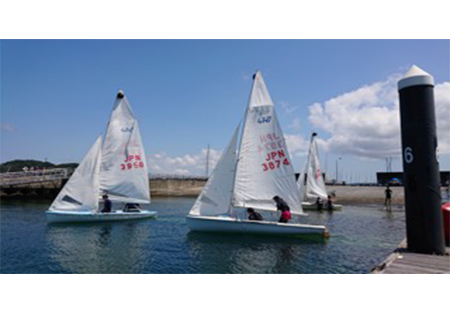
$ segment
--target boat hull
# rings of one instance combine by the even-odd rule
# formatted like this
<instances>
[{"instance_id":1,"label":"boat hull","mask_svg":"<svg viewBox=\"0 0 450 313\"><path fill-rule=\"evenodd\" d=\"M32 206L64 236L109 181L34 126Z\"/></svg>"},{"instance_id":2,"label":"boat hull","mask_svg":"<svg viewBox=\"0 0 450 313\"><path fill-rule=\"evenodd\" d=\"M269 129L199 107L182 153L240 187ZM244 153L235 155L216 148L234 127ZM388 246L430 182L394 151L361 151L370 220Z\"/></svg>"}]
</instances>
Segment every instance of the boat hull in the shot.
<instances>
[{"instance_id":1,"label":"boat hull","mask_svg":"<svg viewBox=\"0 0 450 313\"><path fill-rule=\"evenodd\" d=\"M187 224L191 231L212 232L237 233L246 233L272 235L295 236L313 235L328 236L328 232L325 226L300 224L279 223L275 222L261 221L241 220L228 217L211 217L188 215L186 219L187 220Z\"/></svg>"},{"instance_id":2,"label":"boat hull","mask_svg":"<svg viewBox=\"0 0 450 313\"><path fill-rule=\"evenodd\" d=\"M303 210L318 210L317 204L315 203L306 202L302 202L302 206ZM339 204L333 204L333 210L342 210L342 208L343 206ZM323 210L327 210L325 205L324 203L322 211Z\"/></svg>"},{"instance_id":3,"label":"boat hull","mask_svg":"<svg viewBox=\"0 0 450 313\"><path fill-rule=\"evenodd\" d=\"M77 212L48 211L46 213L46 218L48 223L78 222L104 222L117 221L132 220L150 218L157 218L157 212L153 211L127 212L119 211L108 213Z\"/></svg>"}]
</instances>

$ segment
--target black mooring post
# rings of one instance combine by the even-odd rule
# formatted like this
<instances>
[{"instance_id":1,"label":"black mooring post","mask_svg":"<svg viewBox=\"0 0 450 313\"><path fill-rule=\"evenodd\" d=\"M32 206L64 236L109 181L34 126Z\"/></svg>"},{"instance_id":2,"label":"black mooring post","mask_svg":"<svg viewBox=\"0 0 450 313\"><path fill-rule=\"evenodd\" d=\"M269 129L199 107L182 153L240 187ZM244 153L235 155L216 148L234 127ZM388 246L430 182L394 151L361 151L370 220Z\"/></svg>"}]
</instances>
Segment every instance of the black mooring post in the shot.
<instances>
[{"instance_id":1,"label":"black mooring post","mask_svg":"<svg viewBox=\"0 0 450 313\"><path fill-rule=\"evenodd\" d=\"M430 75L414 65L398 83L398 87L400 99L400 106L402 149L404 176L405 204L407 245L409 251L420 253L435 254L444 254L445 250L440 188L439 167L436 154L437 142L434 100L434 78Z\"/></svg>"}]
</instances>

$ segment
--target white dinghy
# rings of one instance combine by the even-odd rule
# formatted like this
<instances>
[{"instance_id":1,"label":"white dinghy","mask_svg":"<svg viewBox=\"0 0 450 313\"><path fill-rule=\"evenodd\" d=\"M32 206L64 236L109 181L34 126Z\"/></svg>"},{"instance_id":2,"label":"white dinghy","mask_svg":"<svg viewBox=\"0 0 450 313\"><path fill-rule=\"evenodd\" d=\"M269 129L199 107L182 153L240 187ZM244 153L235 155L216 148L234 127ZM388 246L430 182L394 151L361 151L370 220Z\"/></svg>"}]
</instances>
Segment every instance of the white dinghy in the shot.
<instances>
[{"instance_id":1,"label":"white dinghy","mask_svg":"<svg viewBox=\"0 0 450 313\"><path fill-rule=\"evenodd\" d=\"M301 205L300 195L295 180L295 176L284 137L277 119L274 106L260 72L255 73L253 86L246 114L239 151L239 158L236 150L238 138L239 126L235 131L233 136L202 191L187 217L188 228L193 231L216 232L249 233L297 236L302 235L327 235L326 227L303 224L248 220L240 217L245 214L245 209L250 207L257 210L275 212L277 211L273 197L277 195L286 201L294 215L304 215Z\"/></svg>"},{"instance_id":2,"label":"white dinghy","mask_svg":"<svg viewBox=\"0 0 450 313\"><path fill-rule=\"evenodd\" d=\"M127 220L147 218L153 218L157 216L157 212L137 209L133 210L125 210L126 204L150 204L150 193L146 158L137 122L127 100L122 91L119 91L108 126L104 142L102 147L101 135L97 140L58 195L46 213L47 222L93 222ZM106 193L113 204L113 208L120 208L109 213L101 213L99 206L100 197Z\"/></svg>"},{"instance_id":3,"label":"white dinghy","mask_svg":"<svg viewBox=\"0 0 450 313\"><path fill-rule=\"evenodd\" d=\"M319 197L322 201L323 205L323 209L325 209L328 196L320 165L317 145L316 140L317 133L314 132L312 135L308 154L304 168L297 182L303 202L301 207L305 210L318 210L319 208L316 202ZM342 210L342 205L333 203L333 210Z\"/></svg>"}]
</instances>

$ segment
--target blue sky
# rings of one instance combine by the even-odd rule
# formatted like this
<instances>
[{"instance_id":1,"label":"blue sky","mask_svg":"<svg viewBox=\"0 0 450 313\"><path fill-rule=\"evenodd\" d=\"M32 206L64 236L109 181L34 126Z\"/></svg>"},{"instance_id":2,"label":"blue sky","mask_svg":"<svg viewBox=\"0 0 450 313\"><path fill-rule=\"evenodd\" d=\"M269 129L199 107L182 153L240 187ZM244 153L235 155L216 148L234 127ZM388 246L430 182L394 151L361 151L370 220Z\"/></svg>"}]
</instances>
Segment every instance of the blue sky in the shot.
<instances>
[{"instance_id":1,"label":"blue sky","mask_svg":"<svg viewBox=\"0 0 450 313\"><path fill-rule=\"evenodd\" d=\"M104 132L118 88L124 90L139 121L152 172L204 173L204 148L211 143L213 163L217 160L245 111L251 86L251 76L257 69L261 70L275 105L292 153L296 170L300 170L310 132L316 130L323 140L321 147L322 166L334 175L336 158L341 156L340 169L346 179L374 180L373 172L385 169L385 157L394 156L393 170L401 170L398 145L400 140L396 122L395 85L397 80L411 65L416 64L434 76L439 94L439 114L449 114L450 103L446 97L450 80L449 41L417 40L135 40L1 40L0 45L1 69L1 162L17 159L47 159L53 163L79 162L98 134ZM339 125L332 107L344 106L349 103L354 103L351 110L343 112L345 119L354 115L361 122L367 108L378 108L381 113L373 117L377 124L365 129L365 125ZM382 128L387 131L383 135L395 140L375 142L369 149L365 140L345 141L340 147L338 138L360 133L362 127L369 132ZM448 170L448 136L442 131L441 167ZM448 117L437 124L443 130L448 129ZM374 153L374 149L383 152L385 147L390 153ZM359 144L365 149L352 149Z\"/></svg>"}]
</instances>

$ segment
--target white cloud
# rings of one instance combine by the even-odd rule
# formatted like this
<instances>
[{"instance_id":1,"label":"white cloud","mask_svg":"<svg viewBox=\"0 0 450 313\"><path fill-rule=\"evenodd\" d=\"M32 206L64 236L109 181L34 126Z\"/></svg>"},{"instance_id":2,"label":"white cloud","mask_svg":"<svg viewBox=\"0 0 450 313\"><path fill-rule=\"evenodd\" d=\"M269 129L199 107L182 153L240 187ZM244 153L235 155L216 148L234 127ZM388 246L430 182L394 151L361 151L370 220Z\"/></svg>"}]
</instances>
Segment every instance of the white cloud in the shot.
<instances>
[{"instance_id":1,"label":"white cloud","mask_svg":"<svg viewBox=\"0 0 450 313\"><path fill-rule=\"evenodd\" d=\"M439 150L440 154L450 154L450 82L446 82L435 87L435 110L437 126Z\"/></svg>"},{"instance_id":2,"label":"white cloud","mask_svg":"<svg viewBox=\"0 0 450 313\"><path fill-rule=\"evenodd\" d=\"M247 81L252 80L253 74L248 73L244 72L241 72L241 78L245 81Z\"/></svg>"},{"instance_id":3,"label":"white cloud","mask_svg":"<svg viewBox=\"0 0 450 313\"><path fill-rule=\"evenodd\" d=\"M294 131L298 132L299 131L301 130L302 123L300 118L299 117L295 117L291 123L287 126Z\"/></svg>"},{"instance_id":4,"label":"white cloud","mask_svg":"<svg viewBox=\"0 0 450 313\"><path fill-rule=\"evenodd\" d=\"M285 134L284 137L285 135L286 144L288 148L291 155L291 159L295 157L296 156L301 156L306 155L309 147L309 141L305 139L302 135L298 134L299 135L291 134Z\"/></svg>"},{"instance_id":5,"label":"white cloud","mask_svg":"<svg viewBox=\"0 0 450 313\"><path fill-rule=\"evenodd\" d=\"M150 155L148 159L149 170L151 174L164 174L187 175L205 175L206 171L206 161L207 149L203 149L197 154L186 154L182 156L168 156L165 152L161 152ZM209 173L211 173L219 159L222 152L214 149L210 149L209 162Z\"/></svg>"},{"instance_id":6,"label":"white cloud","mask_svg":"<svg viewBox=\"0 0 450 313\"><path fill-rule=\"evenodd\" d=\"M0 127L1 131L3 131L9 133L13 133L15 130L15 128L13 124L9 123L0 123Z\"/></svg>"},{"instance_id":7,"label":"white cloud","mask_svg":"<svg viewBox=\"0 0 450 313\"><path fill-rule=\"evenodd\" d=\"M294 112L301 107L298 105L294 105L290 103L285 101L281 101L280 104L281 107L285 114L290 114Z\"/></svg>"},{"instance_id":8,"label":"white cloud","mask_svg":"<svg viewBox=\"0 0 450 313\"><path fill-rule=\"evenodd\" d=\"M378 82L338 96L323 103L314 103L309 108L309 119L315 128L320 129L330 134L331 137L323 141L323 147L331 152L338 154L346 154L377 159L388 157L400 156L401 152L400 121L397 82L401 76L396 74L389 77L386 81ZM439 145L439 153L444 154L450 153L449 141L450 137L450 82L435 86L436 110Z\"/></svg>"}]
</instances>

